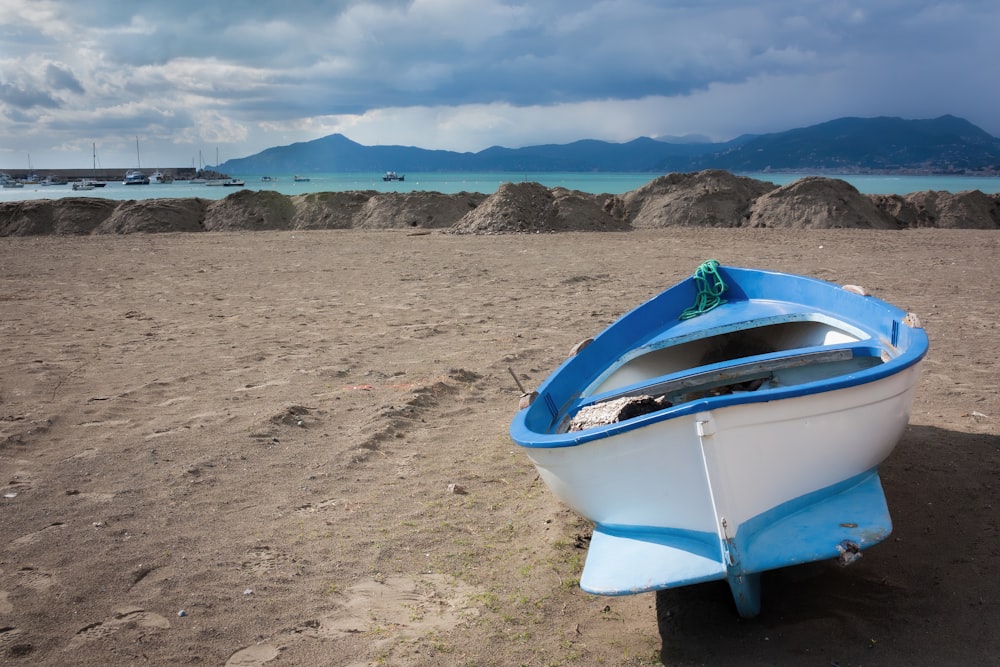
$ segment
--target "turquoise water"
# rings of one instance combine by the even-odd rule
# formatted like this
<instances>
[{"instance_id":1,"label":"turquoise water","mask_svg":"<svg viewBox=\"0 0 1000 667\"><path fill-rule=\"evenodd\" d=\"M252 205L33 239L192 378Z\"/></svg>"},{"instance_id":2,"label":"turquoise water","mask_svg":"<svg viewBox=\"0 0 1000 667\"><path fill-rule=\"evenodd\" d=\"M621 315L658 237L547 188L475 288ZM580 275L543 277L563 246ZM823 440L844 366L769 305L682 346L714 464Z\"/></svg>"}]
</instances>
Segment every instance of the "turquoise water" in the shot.
<instances>
[{"instance_id":1,"label":"turquoise water","mask_svg":"<svg viewBox=\"0 0 1000 667\"><path fill-rule=\"evenodd\" d=\"M650 173L580 173L558 172L532 173L486 172L407 173L404 182L384 182L381 173L343 173L311 174L309 182L295 182L292 174L271 174L277 182L261 182L261 174L235 174L244 180L246 189L275 191L287 195L321 192L368 190L385 192L433 191L450 194L464 191L491 194L504 182L536 182L548 187L559 187L591 193L621 194L639 188L658 176ZM96 197L119 200L158 198L178 198L199 197L207 199L220 199L233 193L237 187L212 187L179 181L175 183L125 186L118 181L90 191L73 191L70 186L26 186L21 189L0 189L0 201L18 201L38 199L54 199L71 196ZM865 194L901 194L929 190L956 192L978 190L988 194L1000 193L1000 177L837 175ZM748 173L743 175L784 185L803 177L803 174Z\"/></svg>"}]
</instances>

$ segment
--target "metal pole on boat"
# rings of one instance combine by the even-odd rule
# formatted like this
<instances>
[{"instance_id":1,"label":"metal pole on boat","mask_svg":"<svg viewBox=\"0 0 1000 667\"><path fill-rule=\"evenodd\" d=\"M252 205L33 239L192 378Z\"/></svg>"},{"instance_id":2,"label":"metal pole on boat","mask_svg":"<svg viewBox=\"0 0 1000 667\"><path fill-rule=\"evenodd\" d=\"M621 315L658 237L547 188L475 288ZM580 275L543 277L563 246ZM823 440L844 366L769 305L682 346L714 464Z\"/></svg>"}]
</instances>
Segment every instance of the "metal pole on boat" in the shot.
<instances>
[{"instance_id":1,"label":"metal pole on boat","mask_svg":"<svg viewBox=\"0 0 1000 667\"><path fill-rule=\"evenodd\" d=\"M528 392L520 381L511 367L508 367L508 371L521 392L519 403L519 409L523 409L529 406L533 400L537 397L538 393L534 391Z\"/></svg>"},{"instance_id":2,"label":"metal pole on boat","mask_svg":"<svg viewBox=\"0 0 1000 667\"><path fill-rule=\"evenodd\" d=\"M507 367L509 372L514 381L521 392L523 394L527 393L524 387L520 381L511 367Z\"/></svg>"}]
</instances>

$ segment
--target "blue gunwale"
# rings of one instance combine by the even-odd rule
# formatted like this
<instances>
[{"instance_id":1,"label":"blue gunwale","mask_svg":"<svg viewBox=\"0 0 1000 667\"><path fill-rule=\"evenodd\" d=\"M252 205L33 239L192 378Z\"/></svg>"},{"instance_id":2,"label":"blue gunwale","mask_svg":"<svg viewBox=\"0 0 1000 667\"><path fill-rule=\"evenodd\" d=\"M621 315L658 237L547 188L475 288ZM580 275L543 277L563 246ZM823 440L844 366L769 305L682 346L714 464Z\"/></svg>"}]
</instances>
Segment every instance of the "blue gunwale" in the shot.
<instances>
[{"instance_id":1,"label":"blue gunwale","mask_svg":"<svg viewBox=\"0 0 1000 667\"><path fill-rule=\"evenodd\" d=\"M520 411L511 423L510 433L515 442L527 448L553 448L575 446L666 420L734 405L760 403L815 394L866 384L890 377L918 363L926 355L928 344L925 331L903 325L906 312L873 296L860 296L829 282L791 274L720 266L718 271L727 284L727 303L705 314L688 320L678 320L679 315L697 296L691 277L669 288L621 317L595 338L593 342L554 371L538 388L539 396L527 409ZM649 351L713 335L796 320L830 323L860 339L857 343L817 347L821 349L855 348L860 355L867 349L887 352L888 360L868 368L827 379L790 386L697 399L625 421L574 432L558 432L566 419L583 405L600 400L598 396L581 397L584 391L623 363ZM641 383L636 386L738 364L749 358L690 369ZM759 357L763 359L793 354L787 351ZM801 353L812 348L793 351Z\"/></svg>"}]
</instances>

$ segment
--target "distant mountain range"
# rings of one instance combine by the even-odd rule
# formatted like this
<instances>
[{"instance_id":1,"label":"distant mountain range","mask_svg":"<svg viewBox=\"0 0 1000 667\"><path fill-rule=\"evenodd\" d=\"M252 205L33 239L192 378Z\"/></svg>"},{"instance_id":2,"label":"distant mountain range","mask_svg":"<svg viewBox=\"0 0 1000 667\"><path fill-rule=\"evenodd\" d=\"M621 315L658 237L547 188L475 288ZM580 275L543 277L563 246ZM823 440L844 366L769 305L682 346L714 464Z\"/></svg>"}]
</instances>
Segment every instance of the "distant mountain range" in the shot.
<instances>
[{"instance_id":1,"label":"distant mountain range","mask_svg":"<svg viewBox=\"0 0 1000 667\"><path fill-rule=\"evenodd\" d=\"M667 141L641 137L625 143L590 140L516 148L492 147L475 153L434 150L401 146L363 146L338 133L308 142L270 148L249 157L229 160L218 166L219 171L234 174L266 174L393 171L402 172L555 172L686 172L714 168L740 172L767 171L849 173L967 173L1000 174L1000 140L963 119L948 115L934 119L910 120L892 117L862 118L848 117L780 133L741 136L731 141L718 143L674 139Z\"/></svg>"}]
</instances>

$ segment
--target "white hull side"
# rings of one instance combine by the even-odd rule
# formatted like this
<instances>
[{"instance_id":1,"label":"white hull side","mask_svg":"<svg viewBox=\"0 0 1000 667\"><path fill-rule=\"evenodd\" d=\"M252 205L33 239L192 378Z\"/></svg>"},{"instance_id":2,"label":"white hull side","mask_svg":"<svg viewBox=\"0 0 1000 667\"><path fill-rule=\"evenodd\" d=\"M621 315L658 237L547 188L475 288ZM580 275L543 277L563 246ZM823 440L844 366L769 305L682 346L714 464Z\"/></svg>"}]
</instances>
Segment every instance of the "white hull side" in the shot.
<instances>
[{"instance_id":1,"label":"white hull side","mask_svg":"<svg viewBox=\"0 0 1000 667\"><path fill-rule=\"evenodd\" d=\"M846 480L878 466L894 449L907 425L919 370L915 365L883 380L835 391L776 402L771 410L745 404L715 412L715 434L704 438L704 449L717 511L728 525L726 536L732 537L737 527L752 518L783 503Z\"/></svg>"},{"instance_id":2,"label":"white hull side","mask_svg":"<svg viewBox=\"0 0 1000 667\"><path fill-rule=\"evenodd\" d=\"M587 442L576 446L550 449L536 448L526 450L546 483L560 500L588 519L604 525L663 527L694 531L716 532L716 522L699 440L695 434L694 415L660 422L610 438Z\"/></svg>"},{"instance_id":3,"label":"white hull side","mask_svg":"<svg viewBox=\"0 0 1000 667\"><path fill-rule=\"evenodd\" d=\"M587 518L601 525L671 528L678 530L719 532L721 519L726 518L725 537L731 537L741 523L781 504L871 470L888 457L906 426L919 369L917 364L885 379L839 390L763 403L729 406L716 411L685 416L633 429L612 437L568 447L527 449L529 455L556 497ZM707 435L699 436L698 420L709 422L700 428Z\"/></svg>"}]
</instances>

